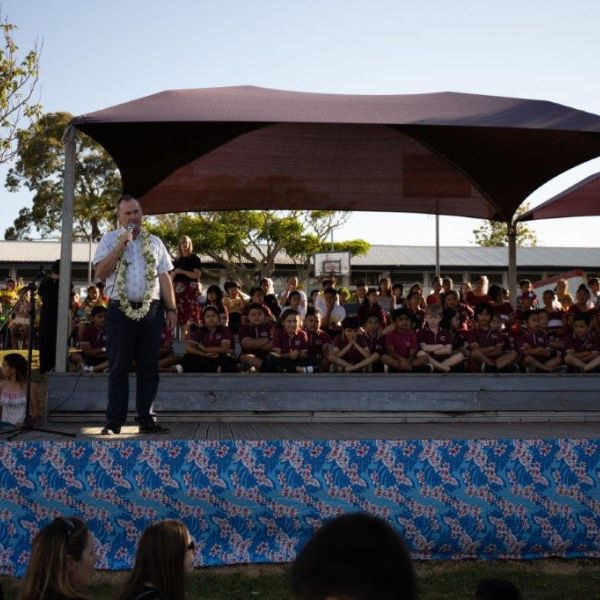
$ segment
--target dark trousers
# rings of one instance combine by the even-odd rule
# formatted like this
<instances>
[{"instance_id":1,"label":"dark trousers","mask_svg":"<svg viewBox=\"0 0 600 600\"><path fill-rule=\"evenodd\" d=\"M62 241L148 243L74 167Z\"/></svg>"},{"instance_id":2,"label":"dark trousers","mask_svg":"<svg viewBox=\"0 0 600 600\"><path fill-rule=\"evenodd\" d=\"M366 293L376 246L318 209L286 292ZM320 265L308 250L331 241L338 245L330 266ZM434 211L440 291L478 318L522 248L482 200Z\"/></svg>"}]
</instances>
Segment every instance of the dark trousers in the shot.
<instances>
[{"instance_id":1,"label":"dark trousers","mask_svg":"<svg viewBox=\"0 0 600 600\"><path fill-rule=\"evenodd\" d=\"M234 356L227 354L219 354L218 357L206 357L190 353L186 353L181 361L184 372L211 372L215 373L219 371L223 373L230 373L238 371L238 361Z\"/></svg>"},{"instance_id":2,"label":"dark trousers","mask_svg":"<svg viewBox=\"0 0 600 600\"><path fill-rule=\"evenodd\" d=\"M287 358L282 358L274 354L269 354L264 360L260 368L264 372L274 372L295 373L297 367L301 367L314 366L314 361L308 358L299 357L295 359Z\"/></svg>"},{"instance_id":3,"label":"dark trousers","mask_svg":"<svg viewBox=\"0 0 600 600\"><path fill-rule=\"evenodd\" d=\"M129 372L134 360L136 365L136 406L139 424L150 424L154 418L151 411L153 402L156 396L159 381L158 364L162 325L164 320L164 309L158 301L152 303L146 316L140 322L130 319L120 310L118 302L110 301L105 326L107 337L107 352L109 363L109 388L107 414L107 422L120 425L126 422L129 396Z\"/></svg>"}]
</instances>

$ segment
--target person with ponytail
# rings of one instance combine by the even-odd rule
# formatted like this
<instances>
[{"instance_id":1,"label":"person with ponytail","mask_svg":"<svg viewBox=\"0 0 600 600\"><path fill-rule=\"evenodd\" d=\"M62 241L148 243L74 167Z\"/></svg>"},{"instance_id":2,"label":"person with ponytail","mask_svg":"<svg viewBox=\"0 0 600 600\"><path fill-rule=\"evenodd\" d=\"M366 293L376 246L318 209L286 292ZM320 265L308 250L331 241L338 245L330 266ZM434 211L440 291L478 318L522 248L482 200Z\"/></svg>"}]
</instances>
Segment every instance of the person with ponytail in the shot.
<instances>
[{"instance_id":1,"label":"person with ponytail","mask_svg":"<svg viewBox=\"0 0 600 600\"><path fill-rule=\"evenodd\" d=\"M58 517L40 531L33 540L31 558L21 585L20 600L85 600L84 593L90 583L96 562L95 538L81 519L74 517Z\"/></svg>"},{"instance_id":2,"label":"person with ponytail","mask_svg":"<svg viewBox=\"0 0 600 600\"><path fill-rule=\"evenodd\" d=\"M181 522L174 520L164 520L151 525L145 530L140 539L136 556L134 567L125 583L123 588L117 596L117 600L184 600L185 594L185 575L193 570L193 564L195 545L186 527Z\"/></svg>"}]
</instances>

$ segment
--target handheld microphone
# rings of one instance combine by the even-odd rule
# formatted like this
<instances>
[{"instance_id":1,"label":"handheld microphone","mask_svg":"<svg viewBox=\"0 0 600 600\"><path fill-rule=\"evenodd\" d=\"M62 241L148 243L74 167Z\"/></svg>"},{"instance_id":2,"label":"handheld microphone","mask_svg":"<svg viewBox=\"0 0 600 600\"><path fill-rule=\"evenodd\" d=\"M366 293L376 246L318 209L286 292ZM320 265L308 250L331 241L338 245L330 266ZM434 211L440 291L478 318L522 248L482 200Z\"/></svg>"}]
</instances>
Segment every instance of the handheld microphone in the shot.
<instances>
[{"instance_id":1,"label":"handheld microphone","mask_svg":"<svg viewBox=\"0 0 600 600\"><path fill-rule=\"evenodd\" d=\"M132 223L128 223L128 224L126 227L126 231L129 233L133 233L135 229L135 225ZM129 240L125 242L125 244L126 246L129 242Z\"/></svg>"}]
</instances>

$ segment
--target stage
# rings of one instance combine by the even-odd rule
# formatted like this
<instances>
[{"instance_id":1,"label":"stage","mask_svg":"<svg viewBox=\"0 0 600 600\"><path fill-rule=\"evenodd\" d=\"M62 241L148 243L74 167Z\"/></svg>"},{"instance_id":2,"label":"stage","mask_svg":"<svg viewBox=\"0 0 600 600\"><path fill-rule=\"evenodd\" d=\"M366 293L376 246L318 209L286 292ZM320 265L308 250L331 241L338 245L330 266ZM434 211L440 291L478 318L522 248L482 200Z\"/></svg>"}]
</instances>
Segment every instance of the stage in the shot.
<instances>
[{"instance_id":1,"label":"stage","mask_svg":"<svg viewBox=\"0 0 600 600\"><path fill-rule=\"evenodd\" d=\"M415 559L600 557L600 433L597 376L336 376L249 376L191 375L163 377L157 407L172 431L167 435L139 435L132 418L118 437L100 437L107 377L50 376L47 399L50 409L48 427L78 433L75 440L34 432L0 445L0 572L21 574L27 563L31 535L56 514L81 514L97 536L100 569L130 568L137 538L148 523L161 518L182 518L198 543L197 565L289 562L322 521L342 512L365 511L385 517L404 535Z\"/></svg>"}]
</instances>

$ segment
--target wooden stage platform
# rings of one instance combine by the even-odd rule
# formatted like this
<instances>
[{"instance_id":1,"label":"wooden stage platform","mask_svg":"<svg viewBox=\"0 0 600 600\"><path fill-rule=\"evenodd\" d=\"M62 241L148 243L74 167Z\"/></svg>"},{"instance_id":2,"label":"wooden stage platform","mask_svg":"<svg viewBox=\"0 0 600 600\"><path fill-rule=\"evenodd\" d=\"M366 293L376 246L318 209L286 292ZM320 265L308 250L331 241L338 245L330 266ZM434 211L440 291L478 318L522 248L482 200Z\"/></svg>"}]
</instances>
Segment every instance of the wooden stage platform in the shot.
<instances>
[{"instance_id":1,"label":"wooden stage platform","mask_svg":"<svg viewBox=\"0 0 600 600\"><path fill-rule=\"evenodd\" d=\"M471 438L598 437L600 433L600 379L599 375L467 374L430 375L328 374L299 375L259 374L194 374L172 375L162 375L155 407L162 421L171 425L170 439L218 440L223 439L382 439ZM97 438L104 420L107 392L107 375L52 374L48 379L48 427L70 431L83 438ZM135 402L135 376L130 377L130 422L116 439L141 439L133 422ZM29 433L20 439L46 439L44 435ZM159 439L163 436L142 436L149 439Z\"/></svg>"}]
</instances>

